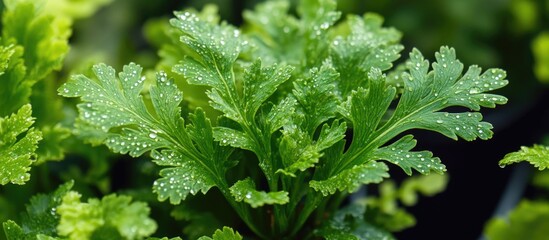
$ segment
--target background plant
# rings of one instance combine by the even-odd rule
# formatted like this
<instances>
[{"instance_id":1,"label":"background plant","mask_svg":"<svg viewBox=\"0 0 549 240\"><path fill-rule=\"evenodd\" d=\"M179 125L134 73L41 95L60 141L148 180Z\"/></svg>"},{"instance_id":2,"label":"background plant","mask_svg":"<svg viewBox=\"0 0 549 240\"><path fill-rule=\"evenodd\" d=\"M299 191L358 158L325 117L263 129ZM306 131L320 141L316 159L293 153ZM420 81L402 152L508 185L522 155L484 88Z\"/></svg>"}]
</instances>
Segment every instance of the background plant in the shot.
<instances>
[{"instance_id":1,"label":"background plant","mask_svg":"<svg viewBox=\"0 0 549 240\"><path fill-rule=\"evenodd\" d=\"M549 185L549 175L546 169L549 165L549 147L537 144L530 147L523 147L518 151L507 154L500 162L502 167L511 164L522 162L527 162L540 170L533 174L532 184L542 190L530 195L534 195L532 199L524 198L518 203L516 207L504 215L495 217L488 222L485 227L485 234L488 239L512 239L518 237L526 237L530 239L543 239L547 234L547 228L544 227L549 217L548 212L549 204L546 191Z\"/></svg>"}]
</instances>

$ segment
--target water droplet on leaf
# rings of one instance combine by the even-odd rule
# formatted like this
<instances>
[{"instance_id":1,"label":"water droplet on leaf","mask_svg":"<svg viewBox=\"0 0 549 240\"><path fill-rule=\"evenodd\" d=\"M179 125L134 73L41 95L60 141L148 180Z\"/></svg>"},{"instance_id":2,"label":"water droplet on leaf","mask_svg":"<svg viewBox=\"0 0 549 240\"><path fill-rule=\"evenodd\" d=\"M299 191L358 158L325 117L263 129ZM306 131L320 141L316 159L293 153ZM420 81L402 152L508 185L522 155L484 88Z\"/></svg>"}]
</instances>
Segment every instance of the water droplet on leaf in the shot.
<instances>
[{"instance_id":1,"label":"water droplet on leaf","mask_svg":"<svg viewBox=\"0 0 549 240\"><path fill-rule=\"evenodd\" d=\"M471 94L478 94L480 92L478 88L471 88L469 92Z\"/></svg>"}]
</instances>

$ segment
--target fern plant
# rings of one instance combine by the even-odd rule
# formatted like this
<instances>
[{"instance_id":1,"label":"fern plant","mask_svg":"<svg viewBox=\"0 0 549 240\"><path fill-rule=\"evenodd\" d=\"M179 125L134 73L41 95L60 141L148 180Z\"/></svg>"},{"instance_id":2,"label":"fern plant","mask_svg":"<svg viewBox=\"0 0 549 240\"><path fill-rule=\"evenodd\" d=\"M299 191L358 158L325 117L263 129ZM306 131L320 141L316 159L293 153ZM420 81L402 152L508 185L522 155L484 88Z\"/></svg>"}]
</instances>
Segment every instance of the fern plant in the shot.
<instances>
[{"instance_id":1,"label":"fern plant","mask_svg":"<svg viewBox=\"0 0 549 240\"><path fill-rule=\"evenodd\" d=\"M160 200L183 206L195 195L209 194L215 187L245 225L236 224L216 231L212 239L241 239L243 235L263 239L348 238L352 239L393 238L388 230L373 223L366 213L366 205L354 205L338 210L344 199L364 185L379 183L390 176L388 164L398 166L407 174L443 174L446 170L440 159L427 150L413 150L417 142L408 130L419 129L437 132L452 139L485 140L492 137L492 124L482 121L481 107L492 108L507 101L505 97L490 92L506 86L505 71L498 69L482 70L477 66L464 67L451 47L441 47L432 64L416 48L397 67L393 67L404 47L399 44L401 35L396 29L382 27L382 18L374 14L350 15L342 20L334 0L303 0L298 4L297 15L291 15L289 1L269 1L244 14L245 23L241 29L219 20L210 6L199 12L189 10L176 13L165 33L158 70L152 75L136 63L129 63L118 72L114 68L102 63L94 66L92 75L75 75L57 90L61 96L80 99L74 131L88 142L105 144L111 151L136 157L147 155L162 169L151 187ZM33 231L29 234L53 238L67 236L71 239L110 236L132 239L149 236L156 226L146 218L148 208L135 202L136 210L125 216L104 216L112 204L129 204L129 199L113 196L80 204L78 193L71 193L66 185L51 202L57 210L52 221L58 224L51 232ZM145 222L128 225L139 228L139 232L132 232L113 219L134 217L133 212ZM4 228L18 228L13 221ZM87 221L75 221L91 214ZM9 239L18 238L7 230ZM204 91L186 93L187 89ZM90 227L79 230L76 226Z\"/></svg>"},{"instance_id":2,"label":"fern plant","mask_svg":"<svg viewBox=\"0 0 549 240\"><path fill-rule=\"evenodd\" d=\"M527 162L539 170L533 174L531 180L532 184L540 190L534 198L530 198L522 197L516 205L502 216L495 216L487 222L484 228L484 233L487 239L499 240L500 239L511 239L519 237L525 237L529 239L544 239L547 234L547 224L549 217L549 202L546 197L549 186L549 173L546 169L549 165L549 147L545 145L535 144L530 147L522 146L520 150L506 154L503 159L499 162L501 167L520 162Z\"/></svg>"}]
</instances>

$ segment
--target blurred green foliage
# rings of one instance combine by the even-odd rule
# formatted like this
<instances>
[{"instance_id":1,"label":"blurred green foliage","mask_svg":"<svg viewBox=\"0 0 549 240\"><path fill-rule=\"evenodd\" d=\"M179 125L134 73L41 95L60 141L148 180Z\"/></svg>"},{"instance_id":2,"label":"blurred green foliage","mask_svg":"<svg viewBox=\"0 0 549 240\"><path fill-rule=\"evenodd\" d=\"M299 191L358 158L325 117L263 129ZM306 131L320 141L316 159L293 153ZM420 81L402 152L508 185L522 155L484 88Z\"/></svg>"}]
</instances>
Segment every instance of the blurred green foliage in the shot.
<instances>
[{"instance_id":1,"label":"blurred green foliage","mask_svg":"<svg viewBox=\"0 0 549 240\"><path fill-rule=\"evenodd\" d=\"M491 220L486 227L485 232L489 240L511 240L518 239L541 240L547 239L549 226L549 202L543 201L536 201L524 200L510 213L508 218L496 218Z\"/></svg>"}]
</instances>

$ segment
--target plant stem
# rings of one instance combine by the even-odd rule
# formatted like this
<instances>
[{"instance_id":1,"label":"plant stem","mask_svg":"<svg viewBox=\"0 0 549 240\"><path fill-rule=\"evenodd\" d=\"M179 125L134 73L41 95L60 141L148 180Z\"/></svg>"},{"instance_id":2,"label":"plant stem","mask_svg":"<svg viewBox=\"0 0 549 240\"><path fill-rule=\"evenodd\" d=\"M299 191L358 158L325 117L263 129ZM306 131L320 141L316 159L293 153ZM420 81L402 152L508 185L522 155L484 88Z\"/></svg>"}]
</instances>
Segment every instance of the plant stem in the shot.
<instances>
[{"instance_id":1,"label":"plant stem","mask_svg":"<svg viewBox=\"0 0 549 240\"><path fill-rule=\"evenodd\" d=\"M283 205L275 205L273 206L274 212L274 217L272 225L275 235L277 235L286 231L288 227L288 217L286 213Z\"/></svg>"},{"instance_id":2,"label":"plant stem","mask_svg":"<svg viewBox=\"0 0 549 240\"><path fill-rule=\"evenodd\" d=\"M221 184L219 188L225 198L240 217L249 228L253 232L258 236L263 239L269 239L268 235L266 234L256 226L257 221L254 222L254 219L251 214L250 209L248 206L243 204L244 203L236 202L230 193L229 189L225 184Z\"/></svg>"},{"instance_id":3,"label":"plant stem","mask_svg":"<svg viewBox=\"0 0 549 240\"><path fill-rule=\"evenodd\" d=\"M317 209L318 205L322 202L323 198L319 193L311 191L309 191L306 202L305 202L303 210L300 212L297 220L289 236L293 236L302 228L306 221L315 209Z\"/></svg>"}]
</instances>

